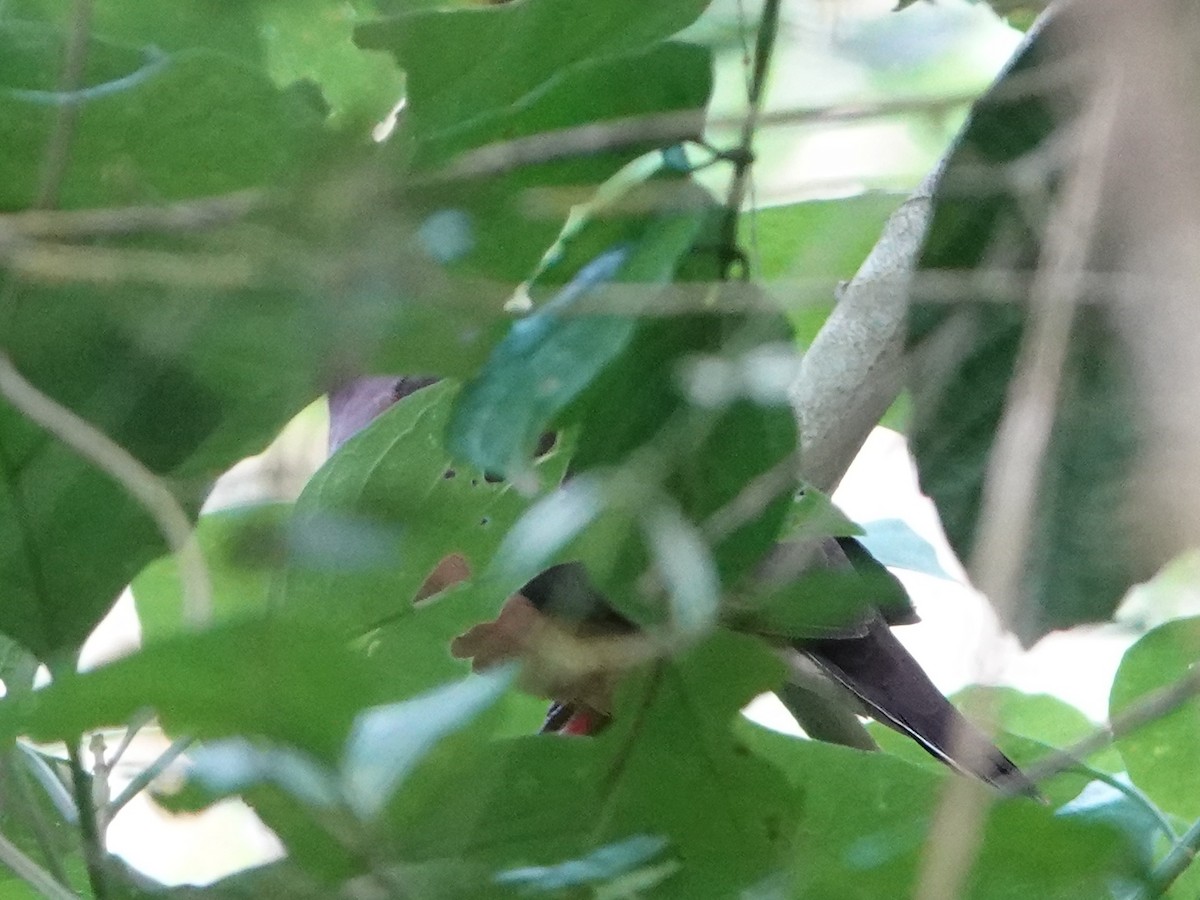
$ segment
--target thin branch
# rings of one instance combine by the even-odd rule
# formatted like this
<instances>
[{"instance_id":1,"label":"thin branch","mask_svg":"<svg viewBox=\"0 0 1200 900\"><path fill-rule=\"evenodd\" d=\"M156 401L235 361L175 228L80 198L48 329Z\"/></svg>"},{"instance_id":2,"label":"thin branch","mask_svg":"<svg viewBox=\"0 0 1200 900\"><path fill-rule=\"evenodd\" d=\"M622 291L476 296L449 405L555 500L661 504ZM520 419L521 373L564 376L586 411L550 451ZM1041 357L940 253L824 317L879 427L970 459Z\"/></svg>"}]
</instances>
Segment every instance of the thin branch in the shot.
<instances>
[{"instance_id":1,"label":"thin branch","mask_svg":"<svg viewBox=\"0 0 1200 900\"><path fill-rule=\"evenodd\" d=\"M46 149L36 205L43 208L57 206L62 182L69 164L71 147L79 111L79 101L69 100L59 106L53 129ZM92 0L75 0L63 69L60 81L60 90L65 94L73 94L82 83L91 36Z\"/></svg>"},{"instance_id":2,"label":"thin branch","mask_svg":"<svg viewBox=\"0 0 1200 900\"><path fill-rule=\"evenodd\" d=\"M1165 894L1171 886L1193 862L1200 851L1200 821L1196 821L1174 845L1167 855L1152 872L1148 884L1144 890L1137 895L1138 900L1152 900Z\"/></svg>"},{"instance_id":3,"label":"thin branch","mask_svg":"<svg viewBox=\"0 0 1200 900\"><path fill-rule=\"evenodd\" d=\"M754 160L753 144L759 126L768 72L778 29L781 0L765 0L757 32L748 93L748 109L742 121L738 147L728 155L733 164L733 172L721 227L722 273L727 280L734 265L743 260L743 255L739 249L737 237L738 226L749 186L751 168ZM749 275L743 263L743 275Z\"/></svg>"},{"instance_id":4,"label":"thin branch","mask_svg":"<svg viewBox=\"0 0 1200 900\"><path fill-rule=\"evenodd\" d=\"M116 481L139 503L155 522L178 563L182 576L185 619L195 627L210 621L212 605L210 576L198 544L194 538L189 517L165 483L126 450L89 422L41 391L21 375L7 354L0 352L0 395L26 416Z\"/></svg>"},{"instance_id":5,"label":"thin branch","mask_svg":"<svg viewBox=\"0 0 1200 900\"><path fill-rule=\"evenodd\" d=\"M521 167L573 156L599 154L643 144L661 144L698 139L704 129L744 129L746 116L707 119L702 111L688 110L680 112L633 116L532 135L492 144L464 153L446 167L428 176L428 180L437 182L495 175ZM756 115L756 127L802 126L857 121L923 112L935 114L968 106L978 98L977 93L934 98L904 98L874 103L854 103L835 106L762 112Z\"/></svg>"},{"instance_id":6,"label":"thin branch","mask_svg":"<svg viewBox=\"0 0 1200 900\"><path fill-rule=\"evenodd\" d=\"M106 819L111 822L120 810L168 769L170 765L184 753L192 744L194 739L190 737L183 737L176 740L142 771L138 773L108 805L106 811Z\"/></svg>"},{"instance_id":7,"label":"thin branch","mask_svg":"<svg viewBox=\"0 0 1200 900\"><path fill-rule=\"evenodd\" d=\"M1071 746L1050 754L1024 769L1028 777L1038 783L1074 767L1119 739L1160 719L1200 694L1200 667L1195 667L1180 679L1145 696L1118 715L1112 718L1108 726L1099 729Z\"/></svg>"},{"instance_id":8,"label":"thin branch","mask_svg":"<svg viewBox=\"0 0 1200 900\"><path fill-rule=\"evenodd\" d=\"M164 205L140 205L124 207L66 210L34 209L0 215L0 237L15 237L65 240L146 233L173 233L198 231L233 223L262 207L266 196L259 190L245 190L219 196Z\"/></svg>"},{"instance_id":9,"label":"thin branch","mask_svg":"<svg viewBox=\"0 0 1200 900\"><path fill-rule=\"evenodd\" d=\"M26 883L48 900L79 900L78 894L59 882L27 856L14 844L0 833L0 862L9 868Z\"/></svg>"},{"instance_id":10,"label":"thin branch","mask_svg":"<svg viewBox=\"0 0 1200 900\"><path fill-rule=\"evenodd\" d=\"M105 872L105 859L107 855L104 835L101 830L88 776L84 768L79 749L79 740L67 740L67 751L74 795L79 814L79 828L89 880L95 900L107 900L108 894Z\"/></svg>"}]
</instances>

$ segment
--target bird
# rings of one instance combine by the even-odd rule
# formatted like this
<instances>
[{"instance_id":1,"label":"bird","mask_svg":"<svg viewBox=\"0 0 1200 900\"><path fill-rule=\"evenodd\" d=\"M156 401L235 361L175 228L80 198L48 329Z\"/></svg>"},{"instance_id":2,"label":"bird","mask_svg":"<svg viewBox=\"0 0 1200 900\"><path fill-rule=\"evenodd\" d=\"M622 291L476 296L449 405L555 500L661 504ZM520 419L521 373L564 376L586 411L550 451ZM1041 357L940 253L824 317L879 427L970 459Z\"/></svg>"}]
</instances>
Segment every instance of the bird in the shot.
<instances>
[{"instance_id":1,"label":"bird","mask_svg":"<svg viewBox=\"0 0 1200 900\"><path fill-rule=\"evenodd\" d=\"M861 713L910 738L936 759L959 772L976 777L1007 794L1039 795L1036 787L992 741L953 706L891 630L918 620L904 587L853 537L832 537L813 541L780 544L765 563L764 570L826 569L867 579L879 598L851 621L809 636L787 638L782 649L791 654L793 680L785 688L789 707L811 738L850 745L866 750L878 748L856 720ZM508 603L495 621L476 626L456 639L453 651L481 667L518 654L536 631L564 627L579 635L636 635L636 626L618 613L591 581L583 562L569 561L553 565L528 582ZM329 393L330 454L396 402L439 380L431 376L373 376L347 381ZM609 713L605 699L613 687L605 675L593 675L586 685L559 685L542 730L571 734L589 734L602 727ZM449 557L429 578L433 584L419 593L423 596L467 575L461 558Z\"/></svg>"}]
</instances>

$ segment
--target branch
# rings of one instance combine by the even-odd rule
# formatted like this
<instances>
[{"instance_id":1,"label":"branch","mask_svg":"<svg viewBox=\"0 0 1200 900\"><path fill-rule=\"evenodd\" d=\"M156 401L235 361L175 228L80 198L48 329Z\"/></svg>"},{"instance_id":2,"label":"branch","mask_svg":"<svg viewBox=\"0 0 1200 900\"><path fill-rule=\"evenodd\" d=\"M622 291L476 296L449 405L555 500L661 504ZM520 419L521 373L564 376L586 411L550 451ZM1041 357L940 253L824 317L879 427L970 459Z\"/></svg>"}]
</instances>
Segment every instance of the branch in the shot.
<instances>
[{"instance_id":1,"label":"branch","mask_svg":"<svg viewBox=\"0 0 1200 900\"><path fill-rule=\"evenodd\" d=\"M176 556L182 577L186 618L192 625L202 625L210 619L212 606L210 578L202 555L193 535L189 517L165 483L126 450L89 422L41 391L21 375L8 355L0 351L0 395L26 416L116 481L141 505L157 525L172 553Z\"/></svg>"},{"instance_id":2,"label":"branch","mask_svg":"<svg viewBox=\"0 0 1200 900\"><path fill-rule=\"evenodd\" d=\"M106 809L106 820L111 821L124 806L157 778L179 757L192 745L193 737L183 737L176 740L153 761L130 781L117 797L110 802Z\"/></svg>"},{"instance_id":3,"label":"branch","mask_svg":"<svg viewBox=\"0 0 1200 900\"><path fill-rule=\"evenodd\" d=\"M1145 889L1137 895L1138 900L1150 900L1164 895L1170 887L1191 864L1200 850L1200 821L1196 821L1174 846L1169 853L1154 870Z\"/></svg>"},{"instance_id":4,"label":"branch","mask_svg":"<svg viewBox=\"0 0 1200 900\"><path fill-rule=\"evenodd\" d=\"M880 238L854 278L844 287L838 303L804 356L790 394L800 424L802 473L804 481L829 494L836 487L866 438L900 392L909 284L931 213L933 188L942 169L940 164L889 219Z\"/></svg>"},{"instance_id":5,"label":"branch","mask_svg":"<svg viewBox=\"0 0 1200 900\"><path fill-rule=\"evenodd\" d=\"M68 758L75 800L79 813L79 827L85 862L92 891L96 900L105 900L108 896L105 868L106 847L88 777L82 762L77 739L67 741Z\"/></svg>"}]
</instances>

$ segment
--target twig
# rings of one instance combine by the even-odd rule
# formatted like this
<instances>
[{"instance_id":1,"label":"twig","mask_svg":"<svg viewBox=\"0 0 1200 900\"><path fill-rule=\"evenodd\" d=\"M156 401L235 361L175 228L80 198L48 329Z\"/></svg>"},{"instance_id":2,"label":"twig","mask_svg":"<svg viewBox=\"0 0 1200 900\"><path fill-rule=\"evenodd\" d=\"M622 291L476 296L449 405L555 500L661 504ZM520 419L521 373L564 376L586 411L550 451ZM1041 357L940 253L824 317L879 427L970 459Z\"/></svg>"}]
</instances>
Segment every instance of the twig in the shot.
<instances>
[{"instance_id":1,"label":"twig","mask_svg":"<svg viewBox=\"0 0 1200 900\"><path fill-rule=\"evenodd\" d=\"M82 763L79 747L79 739L67 740L67 751L74 795L79 814L79 828L89 880L95 900L107 900L108 894L105 872L105 858L107 854L104 835L100 828L96 809L89 783L89 779Z\"/></svg>"},{"instance_id":2,"label":"twig","mask_svg":"<svg viewBox=\"0 0 1200 900\"><path fill-rule=\"evenodd\" d=\"M1200 821L1196 821L1174 845L1167 855L1152 872L1148 884L1137 896L1138 900L1152 900L1165 894L1170 887L1192 863L1200 851Z\"/></svg>"},{"instance_id":3,"label":"twig","mask_svg":"<svg viewBox=\"0 0 1200 900\"><path fill-rule=\"evenodd\" d=\"M118 483L140 504L155 522L171 551L176 556L182 576L185 617L192 626L204 625L212 616L211 584L208 571L187 514L163 481L126 450L89 422L41 391L21 375L7 354L0 352L0 395L31 420L42 427Z\"/></svg>"},{"instance_id":4,"label":"twig","mask_svg":"<svg viewBox=\"0 0 1200 900\"><path fill-rule=\"evenodd\" d=\"M176 740L142 771L138 773L108 805L106 811L106 817L110 822L123 807L129 803L135 796L145 789L157 778L179 757L190 747L194 739L190 737L183 737Z\"/></svg>"},{"instance_id":5,"label":"twig","mask_svg":"<svg viewBox=\"0 0 1200 900\"><path fill-rule=\"evenodd\" d=\"M739 141L736 149L727 155L734 166L721 227L720 243L722 255L722 275L727 281L736 263L743 262L743 276L750 274L744 265L744 257L738 247L737 232L742 210L749 186L751 168L754 160L753 145L761 117L767 76L778 28L781 0L764 0L762 15L758 26L748 93L748 109L742 121Z\"/></svg>"},{"instance_id":6,"label":"twig","mask_svg":"<svg viewBox=\"0 0 1200 900\"><path fill-rule=\"evenodd\" d=\"M142 205L123 207L70 210L33 209L14 213L0 214L0 237L49 238L64 240L143 233L182 232L202 230L235 222L261 207L266 199L262 191L246 190L219 196L164 205Z\"/></svg>"},{"instance_id":7,"label":"twig","mask_svg":"<svg viewBox=\"0 0 1200 900\"><path fill-rule=\"evenodd\" d=\"M1067 748L1052 753L1025 768L1026 775L1035 782L1040 782L1075 766L1120 738L1156 721L1200 694L1200 665L1176 681L1144 697L1112 719L1107 727L1101 728Z\"/></svg>"},{"instance_id":8,"label":"twig","mask_svg":"<svg viewBox=\"0 0 1200 900\"><path fill-rule=\"evenodd\" d=\"M689 111L633 116L536 134L492 144L464 153L446 167L428 176L428 180L439 181L484 177L526 166L572 156L597 154L646 143L657 144L698 139L705 127L743 129L746 116L706 119L702 111ZM758 127L801 126L847 122L924 112L939 113L968 106L979 97L976 93L931 98L919 97L822 107L760 112L756 117Z\"/></svg>"},{"instance_id":9,"label":"twig","mask_svg":"<svg viewBox=\"0 0 1200 900\"><path fill-rule=\"evenodd\" d=\"M79 900L77 894L59 882L27 856L14 844L0 833L0 862L7 866L28 885L50 900Z\"/></svg>"},{"instance_id":10,"label":"twig","mask_svg":"<svg viewBox=\"0 0 1200 900\"><path fill-rule=\"evenodd\" d=\"M79 111L79 102L70 100L60 105L46 150L37 198L36 206L44 208L57 205L62 181L69 163L71 146ZM80 86L84 73L91 34L92 0L74 0L71 25L60 85L63 94L71 94Z\"/></svg>"}]
</instances>

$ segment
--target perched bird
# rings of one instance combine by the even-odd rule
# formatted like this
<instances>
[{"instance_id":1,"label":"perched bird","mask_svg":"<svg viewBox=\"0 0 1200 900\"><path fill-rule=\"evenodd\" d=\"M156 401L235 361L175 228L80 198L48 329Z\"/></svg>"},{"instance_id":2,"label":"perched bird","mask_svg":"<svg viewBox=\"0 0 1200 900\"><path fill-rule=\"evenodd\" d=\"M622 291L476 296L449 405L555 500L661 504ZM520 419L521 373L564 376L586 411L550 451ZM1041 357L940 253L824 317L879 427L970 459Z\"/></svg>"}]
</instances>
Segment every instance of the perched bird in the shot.
<instances>
[{"instance_id":1,"label":"perched bird","mask_svg":"<svg viewBox=\"0 0 1200 900\"><path fill-rule=\"evenodd\" d=\"M911 738L941 762L1009 792L1037 795L1037 789L981 731L965 719L935 686L918 663L892 633L892 626L918 621L904 589L859 542L851 538L829 538L802 546L782 544L767 567L785 565L822 568L857 575L880 587L880 601L849 622L815 636L789 640L796 680L785 689L789 706L811 737L875 750L874 741L858 726L855 713L865 714ZM572 631L590 635L635 633L636 627L622 617L592 584L582 563L572 562L552 566L529 582L494 622L482 624L455 641L455 652L482 667L517 654L533 632L568 617ZM330 394L330 453L399 399L437 380L429 377L370 377L346 383ZM563 687L548 716L545 730L587 734L604 721L610 685L602 682ZM466 575L461 559L451 557L430 577L436 584L420 593L427 595Z\"/></svg>"}]
</instances>

